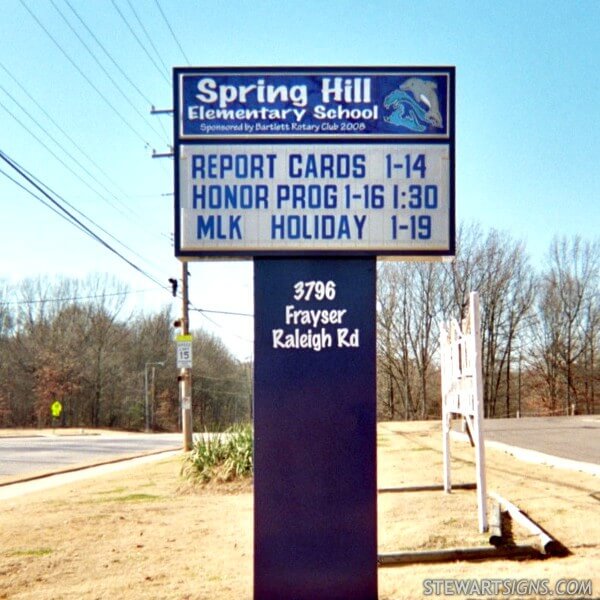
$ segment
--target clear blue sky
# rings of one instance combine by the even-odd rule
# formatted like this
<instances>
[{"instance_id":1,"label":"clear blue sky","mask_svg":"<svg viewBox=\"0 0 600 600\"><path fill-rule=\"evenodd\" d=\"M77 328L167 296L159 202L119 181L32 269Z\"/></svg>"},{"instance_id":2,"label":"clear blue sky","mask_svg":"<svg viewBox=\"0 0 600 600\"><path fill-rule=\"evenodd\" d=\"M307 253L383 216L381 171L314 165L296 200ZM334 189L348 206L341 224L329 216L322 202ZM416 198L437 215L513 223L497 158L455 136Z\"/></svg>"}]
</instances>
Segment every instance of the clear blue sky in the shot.
<instances>
[{"instance_id":1,"label":"clear blue sky","mask_svg":"<svg viewBox=\"0 0 600 600\"><path fill-rule=\"evenodd\" d=\"M178 47L153 0L1 0L0 5L0 150L6 153L106 231L94 230L160 284L181 273L169 239L173 229L172 160L151 158L152 149L166 151L171 138L171 116L150 116L150 105L171 109L171 66L318 65L455 65L457 70L457 105L456 202L458 219L509 231L515 238L524 239L535 264L540 264L554 234L598 237L600 173L600 91L597 63L600 52L600 3L596 0L442 1L413 1L269 0L210 2L199 0L158 0L182 49ZM131 286L130 306L154 309L173 302L168 292L74 228L0 174L0 278L15 282L26 276L49 275L83 276L94 272L113 274ZM191 300L195 307L236 312L252 312L251 263L192 263ZM191 326L213 330L242 358L251 355L252 320L209 313L214 323L195 313ZM67 25L64 16L121 90L117 89ZM3 162L0 169L23 181ZM89 31L111 55L109 59ZM55 38L54 43L39 23Z\"/></svg>"}]
</instances>

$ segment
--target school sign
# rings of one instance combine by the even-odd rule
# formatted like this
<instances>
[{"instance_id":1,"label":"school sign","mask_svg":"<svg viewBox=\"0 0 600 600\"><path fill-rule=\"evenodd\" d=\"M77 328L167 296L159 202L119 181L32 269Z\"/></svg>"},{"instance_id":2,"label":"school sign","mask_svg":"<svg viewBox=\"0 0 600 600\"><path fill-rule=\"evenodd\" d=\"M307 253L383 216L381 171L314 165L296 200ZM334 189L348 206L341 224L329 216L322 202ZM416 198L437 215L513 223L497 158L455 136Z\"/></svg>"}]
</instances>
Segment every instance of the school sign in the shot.
<instances>
[{"instance_id":1,"label":"school sign","mask_svg":"<svg viewBox=\"0 0 600 600\"><path fill-rule=\"evenodd\" d=\"M376 374L376 262L377 256L438 258L454 254L454 69L450 67L334 68L178 68L174 70L175 130L175 252L182 261L212 257L254 259L254 597L308 600L377 598Z\"/></svg>"},{"instance_id":2,"label":"school sign","mask_svg":"<svg viewBox=\"0 0 600 600\"><path fill-rule=\"evenodd\" d=\"M190 68L175 69L176 211L175 234L176 254L181 257L351 254L360 255L453 255L454 246L454 68L387 68L242 69Z\"/></svg>"}]
</instances>

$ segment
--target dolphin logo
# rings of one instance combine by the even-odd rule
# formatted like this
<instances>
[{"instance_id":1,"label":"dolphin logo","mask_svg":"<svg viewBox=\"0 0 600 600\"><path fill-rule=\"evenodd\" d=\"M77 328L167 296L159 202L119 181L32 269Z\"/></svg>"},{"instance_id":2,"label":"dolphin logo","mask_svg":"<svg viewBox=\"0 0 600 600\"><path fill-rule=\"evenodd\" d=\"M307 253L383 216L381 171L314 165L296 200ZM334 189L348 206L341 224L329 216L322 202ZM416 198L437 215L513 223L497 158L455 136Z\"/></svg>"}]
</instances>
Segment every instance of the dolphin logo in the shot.
<instances>
[{"instance_id":1,"label":"dolphin logo","mask_svg":"<svg viewBox=\"0 0 600 600\"><path fill-rule=\"evenodd\" d=\"M437 93L437 83L411 77L384 98L384 107L393 109L391 116L385 117L385 121L393 125L404 127L413 131L422 132L426 130L428 125L438 128L443 128L443 122L439 107L439 101Z\"/></svg>"},{"instance_id":2,"label":"dolphin logo","mask_svg":"<svg viewBox=\"0 0 600 600\"><path fill-rule=\"evenodd\" d=\"M400 86L401 90L410 92L417 102L423 103L429 108L425 115L425 120L430 124L437 128L443 127L441 114L439 108L439 102L437 94L437 84L432 81L427 81L417 78L411 77Z\"/></svg>"}]
</instances>

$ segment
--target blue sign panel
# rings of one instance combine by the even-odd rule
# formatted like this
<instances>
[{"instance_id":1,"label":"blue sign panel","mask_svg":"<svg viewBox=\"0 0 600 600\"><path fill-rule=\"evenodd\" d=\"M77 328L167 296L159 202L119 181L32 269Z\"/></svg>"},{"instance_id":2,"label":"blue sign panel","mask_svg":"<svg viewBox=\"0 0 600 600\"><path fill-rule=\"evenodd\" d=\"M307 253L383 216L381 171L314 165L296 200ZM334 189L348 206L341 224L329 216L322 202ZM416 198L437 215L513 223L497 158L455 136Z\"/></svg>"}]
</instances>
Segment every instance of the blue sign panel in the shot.
<instances>
[{"instance_id":1,"label":"blue sign panel","mask_svg":"<svg viewBox=\"0 0 600 600\"><path fill-rule=\"evenodd\" d=\"M255 439L254 516L254 595L255 599L336 600L377 599L376 385L375 304L376 258L348 259L255 259L255 355L254 396Z\"/></svg>"},{"instance_id":2,"label":"blue sign panel","mask_svg":"<svg viewBox=\"0 0 600 600\"><path fill-rule=\"evenodd\" d=\"M450 74L449 70L423 69L415 70L381 69L376 72L369 70L318 70L308 71L280 69L274 72L263 70L189 70L179 69L178 136L185 138L260 136L294 137L303 136L358 136L396 138L410 137L449 138L451 125Z\"/></svg>"}]
</instances>

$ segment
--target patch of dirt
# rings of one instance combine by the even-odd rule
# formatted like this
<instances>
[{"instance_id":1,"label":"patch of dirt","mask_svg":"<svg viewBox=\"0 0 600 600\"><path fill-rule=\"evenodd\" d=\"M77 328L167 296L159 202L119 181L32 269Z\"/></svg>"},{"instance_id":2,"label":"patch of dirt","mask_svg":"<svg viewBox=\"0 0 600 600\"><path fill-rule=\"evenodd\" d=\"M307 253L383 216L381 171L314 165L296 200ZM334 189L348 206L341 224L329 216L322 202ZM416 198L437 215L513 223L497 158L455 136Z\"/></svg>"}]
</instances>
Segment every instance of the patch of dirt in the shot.
<instances>
[{"instance_id":1,"label":"patch of dirt","mask_svg":"<svg viewBox=\"0 0 600 600\"><path fill-rule=\"evenodd\" d=\"M249 599L252 595L252 549L253 503L251 481L194 488L180 479L181 458L174 458L15 499L0 501L0 598L41 600L124 599ZM560 579L591 580L596 598L600 595L600 578L597 567L600 562L600 480L594 476L525 463L499 451L487 449L488 486L523 509L571 551L571 556L544 560L465 562L387 567L378 570L381 600L415 600L426 596L424 581L438 579L547 579L551 588ZM447 496L444 492L382 493L379 497L379 552L487 545L487 535L478 533L475 491L458 490ZM439 422L381 424L378 433L379 488L442 483L441 433ZM454 484L475 481L474 452L466 443L452 442ZM512 526L517 542L533 543L533 539L517 523Z\"/></svg>"}]
</instances>

